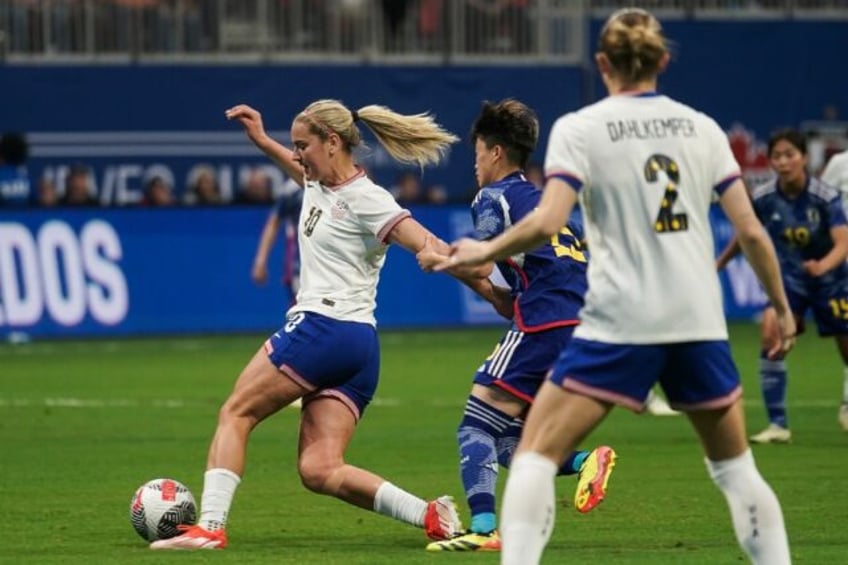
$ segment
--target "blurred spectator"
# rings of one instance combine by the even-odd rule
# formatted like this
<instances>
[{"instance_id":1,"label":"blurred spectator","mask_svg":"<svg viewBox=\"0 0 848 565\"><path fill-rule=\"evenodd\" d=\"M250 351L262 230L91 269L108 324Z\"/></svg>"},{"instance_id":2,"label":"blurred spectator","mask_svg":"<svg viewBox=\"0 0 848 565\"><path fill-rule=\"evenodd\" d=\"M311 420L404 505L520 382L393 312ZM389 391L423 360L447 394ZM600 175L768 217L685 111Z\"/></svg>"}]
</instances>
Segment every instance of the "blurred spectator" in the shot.
<instances>
[{"instance_id":1,"label":"blurred spectator","mask_svg":"<svg viewBox=\"0 0 848 565\"><path fill-rule=\"evenodd\" d=\"M390 190L396 201L402 206L421 204L426 203L419 176L415 172L408 171L400 174L394 186Z\"/></svg>"},{"instance_id":2,"label":"blurred spectator","mask_svg":"<svg viewBox=\"0 0 848 565\"><path fill-rule=\"evenodd\" d=\"M386 32L387 50L390 52L402 50L403 46L402 28L407 16L411 4L410 0L381 0L381 3Z\"/></svg>"},{"instance_id":3,"label":"blurred spectator","mask_svg":"<svg viewBox=\"0 0 848 565\"><path fill-rule=\"evenodd\" d=\"M425 191L425 200L427 204L434 205L442 205L446 203L448 199L448 195L444 185L436 184L428 187Z\"/></svg>"},{"instance_id":4,"label":"blurred spectator","mask_svg":"<svg viewBox=\"0 0 848 565\"><path fill-rule=\"evenodd\" d=\"M65 180L65 193L61 200L61 205L69 207L87 207L98 206L99 204L93 193L93 184L90 169L84 165L74 165L70 170Z\"/></svg>"},{"instance_id":5,"label":"blurred spectator","mask_svg":"<svg viewBox=\"0 0 848 565\"><path fill-rule=\"evenodd\" d=\"M37 27L36 0L12 0L11 4L5 25L5 41L7 41L9 49L13 52L29 52L34 49L31 41L34 36L34 32Z\"/></svg>"},{"instance_id":6,"label":"blurred spectator","mask_svg":"<svg viewBox=\"0 0 848 565\"><path fill-rule=\"evenodd\" d=\"M25 166L29 153L28 143L22 134L12 133L5 133L0 138L0 207L23 207L28 205L31 197L31 183Z\"/></svg>"},{"instance_id":7,"label":"blurred spectator","mask_svg":"<svg viewBox=\"0 0 848 565\"><path fill-rule=\"evenodd\" d=\"M235 204L248 205L258 205L269 206L274 202L270 177L259 167L252 169L241 187L235 199Z\"/></svg>"},{"instance_id":8,"label":"blurred spectator","mask_svg":"<svg viewBox=\"0 0 848 565\"><path fill-rule=\"evenodd\" d=\"M251 277L255 284L264 285L268 278L268 259L272 248L282 228L285 235L285 245L283 253L283 272L282 281L289 293L289 301L293 304L299 289L300 275L300 260L297 239L297 226L302 205L303 191L300 186L293 182L286 185L286 191L278 198L266 220L259 241L252 266Z\"/></svg>"},{"instance_id":9,"label":"blurred spectator","mask_svg":"<svg viewBox=\"0 0 848 565\"><path fill-rule=\"evenodd\" d=\"M57 188L53 178L49 175L43 175L39 181L35 197L35 206L45 208L51 208L59 205L59 197Z\"/></svg>"},{"instance_id":10,"label":"blurred spectator","mask_svg":"<svg viewBox=\"0 0 848 565\"><path fill-rule=\"evenodd\" d=\"M528 12L530 0L466 0L466 7L465 11L467 48L470 53L493 52L525 53L530 51L532 46L531 25Z\"/></svg>"},{"instance_id":11,"label":"blurred spectator","mask_svg":"<svg viewBox=\"0 0 848 565\"><path fill-rule=\"evenodd\" d=\"M442 23L443 19L444 0L420 0L419 5L418 22L419 40L420 38L422 48L426 51L436 51L443 48L444 36Z\"/></svg>"},{"instance_id":12,"label":"blurred spectator","mask_svg":"<svg viewBox=\"0 0 848 565\"><path fill-rule=\"evenodd\" d=\"M217 178L215 170L211 165L201 165L194 168L191 173L189 179L189 185L184 199L184 203L190 205L219 205L224 204Z\"/></svg>"},{"instance_id":13,"label":"blurred spectator","mask_svg":"<svg viewBox=\"0 0 848 565\"><path fill-rule=\"evenodd\" d=\"M156 176L149 180L145 186L143 198L140 203L142 206L159 207L165 207L175 205L175 199L171 187L162 177Z\"/></svg>"},{"instance_id":14,"label":"blurred spectator","mask_svg":"<svg viewBox=\"0 0 848 565\"><path fill-rule=\"evenodd\" d=\"M209 49L208 40L204 37L203 26L203 15L200 4L200 0L184 0L182 6L184 47L186 51L193 52Z\"/></svg>"}]
</instances>

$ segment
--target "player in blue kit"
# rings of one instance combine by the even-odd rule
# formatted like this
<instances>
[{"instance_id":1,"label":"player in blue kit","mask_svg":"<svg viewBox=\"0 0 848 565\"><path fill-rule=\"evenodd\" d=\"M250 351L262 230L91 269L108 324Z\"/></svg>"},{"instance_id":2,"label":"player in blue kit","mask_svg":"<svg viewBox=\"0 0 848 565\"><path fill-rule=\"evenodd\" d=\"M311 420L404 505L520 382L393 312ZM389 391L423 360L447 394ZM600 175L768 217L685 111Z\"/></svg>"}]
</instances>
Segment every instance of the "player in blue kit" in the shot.
<instances>
[{"instance_id":1,"label":"player in blue kit","mask_svg":"<svg viewBox=\"0 0 848 565\"><path fill-rule=\"evenodd\" d=\"M428 544L428 551L500 551L500 539L496 527L495 489L499 465L508 468L524 424L524 414L534 398L552 364L571 338L585 294L588 253L582 242L582 228L569 222L549 241L539 247L498 262L496 266L507 283L514 303L512 325L476 373L458 433L461 476L471 513L470 531L451 539ZM525 178L523 171L537 143L539 127L535 112L517 100L505 100L498 103L485 103L471 130L475 151L475 169L479 190L471 206L476 235L481 241L493 238L534 210L539 204L541 191ZM574 504L579 511L588 512L604 499L608 479L614 465L615 452L604 445L591 452L581 451L572 453L560 468L561 475L580 473ZM426 270L445 259L429 246L418 254L419 263ZM488 276L496 264L491 262L468 271L467 275Z\"/></svg>"},{"instance_id":2,"label":"player in blue kit","mask_svg":"<svg viewBox=\"0 0 848 565\"><path fill-rule=\"evenodd\" d=\"M848 265L845 261L848 254L848 226L839 190L812 177L807 170L807 140L798 130L786 129L773 134L768 143L768 156L778 178L754 189L752 196L754 209L774 243L780 263L785 288L800 334L804 329L804 317L811 310L821 337L834 337L843 362L843 395L837 421L848 431ZM760 380L769 423L768 427L749 438L756 443L786 443L792 440L786 412L787 369L784 359L768 359L767 352L779 338L774 308L766 308L763 314L762 327L763 349L760 356ZM718 258L718 267L722 268L739 249L734 238Z\"/></svg>"},{"instance_id":3,"label":"player in blue kit","mask_svg":"<svg viewBox=\"0 0 848 565\"><path fill-rule=\"evenodd\" d=\"M251 273L252 280L259 285L266 284L268 276L268 259L272 247L282 228L284 234L283 273L282 281L289 293L292 305L300 286L300 260L297 237L297 225L303 201L303 192L297 185L278 198L269 214L262 231L255 255Z\"/></svg>"}]
</instances>

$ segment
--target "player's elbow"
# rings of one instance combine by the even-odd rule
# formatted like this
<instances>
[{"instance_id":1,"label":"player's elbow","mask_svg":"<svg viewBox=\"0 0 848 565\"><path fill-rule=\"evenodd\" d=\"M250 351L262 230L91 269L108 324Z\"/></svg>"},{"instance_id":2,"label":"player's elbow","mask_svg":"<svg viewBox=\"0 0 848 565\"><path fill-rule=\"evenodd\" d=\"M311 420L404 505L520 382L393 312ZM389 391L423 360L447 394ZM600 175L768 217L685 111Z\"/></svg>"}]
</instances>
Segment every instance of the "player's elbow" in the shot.
<instances>
[{"instance_id":1,"label":"player's elbow","mask_svg":"<svg viewBox=\"0 0 848 565\"><path fill-rule=\"evenodd\" d=\"M559 233L564 223L562 219L558 214L552 213L547 211L543 212L537 208L536 213L533 217L533 223L532 223L534 235L546 238L549 238Z\"/></svg>"},{"instance_id":2,"label":"player's elbow","mask_svg":"<svg viewBox=\"0 0 848 565\"><path fill-rule=\"evenodd\" d=\"M768 239L768 235L759 221L750 221L738 226L736 234L739 244L744 250L762 243Z\"/></svg>"}]
</instances>

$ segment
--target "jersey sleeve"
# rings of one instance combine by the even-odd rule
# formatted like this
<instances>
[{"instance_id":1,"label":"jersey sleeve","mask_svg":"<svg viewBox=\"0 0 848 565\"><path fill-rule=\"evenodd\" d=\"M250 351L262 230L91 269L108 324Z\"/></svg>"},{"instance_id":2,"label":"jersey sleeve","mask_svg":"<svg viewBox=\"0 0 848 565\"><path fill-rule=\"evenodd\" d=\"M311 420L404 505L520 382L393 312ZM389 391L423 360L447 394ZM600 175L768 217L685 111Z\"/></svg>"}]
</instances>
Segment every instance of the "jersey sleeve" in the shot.
<instances>
[{"instance_id":1,"label":"jersey sleeve","mask_svg":"<svg viewBox=\"0 0 848 565\"><path fill-rule=\"evenodd\" d=\"M357 198L351 203L352 212L359 220L366 230L376 236L379 240L384 241L394 226L403 219L411 215L409 211L400 207L389 192L376 185L372 185L361 191Z\"/></svg>"},{"instance_id":2,"label":"jersey sleeve","mask_svg":"<svg viewBox=\"0 0 848 565\"><path fill-rule=\"evenodd\" d=\"M707 125L709 129L711 153L713 160L712 178L711 180L713 189L720 197L732 183L741 177L740 167L733 154L727 135L713 119L707 117Z\"/></svg>"},{"instance_id":3,"label":"jersey sleeve","mask_svg":"<svg viewBox=\"0 0 848 565\"><path fill-rule=\"evenodd\" d=\"M577 115L572 113L561 117L555 122L550 134L544 164L544 170L545 178L559 178L576 190L580 190L584 184L590 181L588 161L584 137L580 134L579 123Z\"/></svg>"},{"instance_id":4,"label":"jersey sleeve","mask_svg":"<svg viewBox=\"0 0 848 565\"><path fill-rule=\"evenodd\" d=\"M826 207L830 228L834 227L848 225L848 218L846 218L845 210L842 203L842 199L839 192L835 190L836 194L835 197L827 201Z\"/></svg>"},{"instance_id":5,"label":"jersey sleeve","mask_svg":"<svg viewBox=\"0 0 848 565\"><path fill-rule=\"evenodd\" d=\"M822 182L838 189L844 193L848 193L848 151L832 156L820 177Z\"/></svg>"},{"instance_id":6,"label":"jersey sleeve","mask_svg":"<svg viewBox=\"0 0 848 565\"><path fill-rule=\"evenodd\" d=\"M506 213L504 209L503 191L497 191L485 188L480 191L472 204L471 211L475 232L475 237L479 240L490 240L504 231L506 224Z\"/></svg>"}]
</instances>

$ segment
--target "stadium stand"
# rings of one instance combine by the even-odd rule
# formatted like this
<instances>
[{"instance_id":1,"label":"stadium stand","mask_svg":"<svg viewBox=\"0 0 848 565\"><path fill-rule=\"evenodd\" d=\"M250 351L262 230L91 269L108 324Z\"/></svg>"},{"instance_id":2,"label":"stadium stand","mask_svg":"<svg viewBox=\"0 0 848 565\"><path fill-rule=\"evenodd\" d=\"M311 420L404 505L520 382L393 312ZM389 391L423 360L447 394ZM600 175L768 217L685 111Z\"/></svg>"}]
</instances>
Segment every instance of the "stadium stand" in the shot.
<instances>
[{"instance_id":1,"label":"stadium stand","mask_svg":"<svg viewBox=\"0 0 848 565\"><path fill-rule=\"evenodd\" d=\"M303 62L459 64L492 63L577 63L585 56L589 21L633 2L626 0L512 0L508 2L487 0L9 0L0 4L0 60L25 63L154 61ZM843 0L651 0L641 3L665 19L848 19L848 4Z\"/></svg>"}]
</instances>

